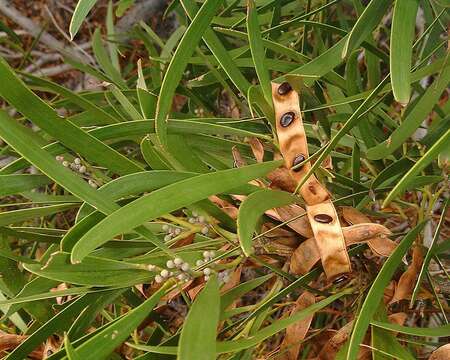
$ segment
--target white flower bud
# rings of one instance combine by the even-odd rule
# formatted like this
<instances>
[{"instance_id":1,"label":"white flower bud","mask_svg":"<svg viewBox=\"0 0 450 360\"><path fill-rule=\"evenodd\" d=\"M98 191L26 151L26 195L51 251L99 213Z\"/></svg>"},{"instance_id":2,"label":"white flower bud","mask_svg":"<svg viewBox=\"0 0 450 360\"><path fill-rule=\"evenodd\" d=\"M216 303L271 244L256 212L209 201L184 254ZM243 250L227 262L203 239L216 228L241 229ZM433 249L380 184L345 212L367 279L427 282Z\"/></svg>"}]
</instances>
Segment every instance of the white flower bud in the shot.
<instances>
[{"instance_id":1,"label":"white flower bud","mask_svg":"<svg viewBox=\"0 0 450 360\"><path fill-rule=\"evenodd\" d=\"M207 276L209 276L211 274L211 270L210 268L206 268L203 270L203 274Z\"/></svg>"},{"instance_id":2,"label":"white flower bud","mask_svg":"<svg viewBox=\"0 0 450 360\"><path fill-rule=\"evenodd\" d=\"M173 260L168 260L166 263L166 267L170 269L176 268L175 267L175 262L174 264Z\"/></svg>"},{"instance_id":3,"label":"white flower bud","mask_svg":"<svg viewBox=\"0 0 450 360\"><path fill-rule=\"evenodd\" d=\"M175 236L176 235L180 235L182 231L180 228L176 228L174 231Z\"/></svg>"},{"instance_id":4,"label":"white flower bud","mask_svg":"<svg viewBox=\"0 0 450 360\"><path fill-rule=\"evenodd\" d=\"M203 260L197 260L196 262L196 266L201 266L203 264Z\"/></svg>"},{"instance_id":5,"label":"white flower bud","mask_svg":"<svg viewBox=\"0 0 450 360\"><path fill-rule=\"evenodd\" d=\"M156 275L155 277L155 281L158 283L162 283L163 282L163 278L159 275Z\"/></svg>"},{"instance_id":6,"label":"white flower bud","mask_svg":"<svg viewBox=\"0 0 450 360\"><path fill-rule=\"evenodd\" d=\"M183 260L180 258L178 257L174 259L174 264L177 266L179 266L183 264Z\"/></svg>"},{"instance_id":7,"label":"white flower bud","mask_svg":"<svg viewBox=\"0 0 450 360\"><path fill-rule=\"evenodd\" d=\"M62 164L64 167L69 167L70 163L67 161L63 161Z\"/></svg>"},{"instance_id":8,"label":"white flower bud","mask_svg":"<svg viewBox=\"0 0 450 360\"><path fill-rule=\"evenodd\" d=\"M205 223L206 220L204 216L200 216L199 215L198 220L200 223Z\"/></svg>"},{"instance_id":9,"label":"white flower bud","mask_svg":"<svg viewBox=\"0 0 450 360\"><path fill-rule=\"evenodd\" d=\"M81 160L79 158L75 158L74 161L74 162L76 165L80 165L81 164Z\"/></svg>"},{"instance_id":10,"label":"white flower bud","mask_svg":"<svg viewBox=\"0 0 450 360\"><path fill-rule=\"evenodd\" d=\"M190 266L189 264L185 262L185 264L184 262L181 266L181 270L184 271L185 271L185 272L190 270Z\"/></svg>"},{"instance_id":11,"label":"white flower bud","mask_svg":"<svg viewBox=\"0 0 450 360\"><path fill-rule=\"evenodd\" d=\"M207 259L211 256L209 256L209 251L204 251L203 253L203 257L206 259Z\"/></svg>"},{"instance_id":12,"label":"white flower bud","mask_svg":"<svg viewBox=\"0 0 450 360\"><path fill-rule=\"evenodd\" d=\"M205 281L208 281L210 277L205 275L204 277Z\"/></svg>"},{"instance_id":13,"label":"white flower bud","mask_svg":"<svg viewBox=\"0 0 450 360\"><path fill-rule=\"evenodd\" d=\"M164 237L164 241L170 241L172 238L172 236L173 235L169 234Z\"/></svg>"},{"instance_id":14,"label":"white flower bud","mask_svg":"<svg viewBox=\"0 0 450 360\"><path fill-rule=\"evenodd\" d=\"M206 226L201 229L201 233L204 235L207 235L209 231L209 228Z\"/></svg>"},{"instance_id":15,"label":"white flower bud","mask_svg":"<svg viewBox=\"0 0 450 360\"><path fill-rule=\"evenodd\" d=\"M160 274L163 278L167 278L169 275L169 271L167 269L163 269L160 273Z\"/></svg>"},{"instance_id":16,"label":"white flower bud","mask_svg":"<svg viewBox=\"0 0 450 360\"><path fill-rule=\"evenodd\" d=\"M79 173L83 174L86 173L86 169L87 170L85 166L83 165L84 166L80 166L79 170L78 168Z\"/></svg>"},{"instance_id":17,"label":"white flower bud","mask_svg":"<svg viewBox=\"0 0 450 360\"><path fill-rule=\"evenodd\" d=\"M155 265L150 264L148 265L147 266L148 271L154 271L156 267Z\"/></svg>"},{"instance_id":18,"label":"white flower bud","mask_svg":"<svg viewBox=\"0 0 450 360\"><path fill-rule=\"evenodd\" d=\"M162 226L162 230L165 232L167 232L169 229L169 225L165 224Z\"/></svg>"}]
</instances>

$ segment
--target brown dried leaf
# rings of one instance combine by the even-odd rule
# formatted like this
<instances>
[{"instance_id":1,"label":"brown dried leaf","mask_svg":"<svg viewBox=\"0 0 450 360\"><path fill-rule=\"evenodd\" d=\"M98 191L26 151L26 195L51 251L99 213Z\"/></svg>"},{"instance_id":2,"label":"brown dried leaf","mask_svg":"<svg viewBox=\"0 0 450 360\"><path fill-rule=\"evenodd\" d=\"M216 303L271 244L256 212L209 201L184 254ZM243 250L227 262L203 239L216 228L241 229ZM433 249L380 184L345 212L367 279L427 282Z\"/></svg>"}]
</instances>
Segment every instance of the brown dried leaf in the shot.
<instances>
[{"instance_id":1,"label":"brown dried leaf","mask_svg":"<svg viewBox=\"0 0 450 360\"><path fill-rule=\"evenodd\" d=\"M281 222L285 222L290 220L296 217L304 214L305 215L287 223L287 226L299 234L307 238L311 237L313 236L313 232L308 219L306 212L301 206L294 204L279 208L273 209L266 211L266 215Z\"/></svg>"},{"instance_id":2,"label":"brown dried leaf","mask_svg":"<svg viewBox=\"0 0 450 360\"><path fill-rule=\"evenodd\" d=\"M296 189L297 183L293 177L292 177L287 168L283 166L276 169L268 174L267 177L271 182L270 187L273 188L277 188L289 192L293 193Z\"/></svg>"},{"instance_id":3,"label":"brown dried leaf","mask_svg":"<svg viewBox=\"0 0 450 360\"><path fill-rule=\"evenodd\" d=\"M11 350L15 348L21 344L27 337L28 336L22 336L13 334L9 334L2 332L0 334L0 352Z\"/></svg>"},{"instance_id":4,"label":"brown dried leaf","mask_svg":"<svg viewBox=\"0 0 450 360\"><path fill-rule=\"evenodd\" d=\"M286 333L281 345L281 349L282 355L278 358L281 360L297 360L301 347L300 341L304 339L310 327L314 314L311 315L301 320L296 323L291 325L286 328ZM305 291L297 300L294 307L290 313L292 315L299 311L307 308L315 303L315 296L307 291Z\"/></svg>"},{"instance_id":5,"label":"brown dried leaf","mask_svg":"<svg viewBox=\"0 0 450 360\"><path fill-rule=\"evenodd\" d=\"M396 313L389 315L388 314L388 319L391 323L399 325L403 325L406 320L408 315L407 314L403 312L398 312L400 313ZM396 332L395 333L396 335Z\"/></svg>"},{"instance_id":6,"label":"brown dried leaf","mask_svg":"<svg viewBox=\"0 0 450 360\"><path fill-rule=\"evenodd\" d=\"M232 218L237 219L239 209L232 204L214 195L208 198L214 203Z\"/></svg>"},{"instance_id":7,"label":"brown dried leaf","mask_svg":"<svg viewBox=\"0 0 450 360\"><path fill-rule=\"evenodd\" d=\"M383 300L384 304L388 304L391 300L392 299L395 292L396 283L393 279L384 290Z\"/></svg>"},{"instance_id":8,"label":"brown dried leaf","mask_svg":"<svg viewBox=\"0 0 450 360\"><path fill-rule=\"evenodd\" d=\"M246 162L243 158L237 146L233 146L232 149L232 154L234 161L235 167L238 168L242 167L248 164Z\"/></svg>"},{"instance_id":9,"label":"brown dried leaf","mask_svg":"<svg viewBox=\"0 0 450 360\"><path fill-rule=\"evenodd\" d=\"M325 345L322 350L318 355L318 359L323 360L334 360L336 357L336 355L341 347L348 339L353 327L353 322L349 322L336 332L331 338Z\"/></svg>"},{"instance_id":10,"label":"brown dried leaf","mask_svg":"<svg viewBox=\"0 0 450 360\"><path fill-rule=\"evenodd\" d=\"M429 358L429 360L449 360L450 358L450 344L447 344L440 347L433 352Z\"/></svg>"},{"instance_id":11,"label":"brown dried leaf","mask_svg":"<svg viewBox=\"0 0 450 360\"><path fill-rule=\"evenodd\" d=\"M369 223L371 222L369 218L358 210L354 208L346 206L342 206L344 207L341 207L342 213L342 215L345 221L351 225L354 225L362 223Z\"/></svg>"},{"instance_id":12,"label":"brown dried leaf","mask_svg":"<svg viewBox=\"0 0 450 360\"><path fill-rule=\"evenodd\" d=\"M251 137L247 139L247 140L251 147L253 153L258 163L263 162L264 154L264 147L260 140L254 137Z\"/></svg>"},{"instance_id":13,"label":"brown dried leaf","mask_svg":"<svg viewBox=\"0 0 450 360\"><path fill-rule=\"evenodd\" d=\"M408 268L401 276L399 280L393 297L390 304L406 299L410 299L419 273L423 262L422 253L420 247L416 246L413 250L412 262Z\"/></svg>"}]
</instances>

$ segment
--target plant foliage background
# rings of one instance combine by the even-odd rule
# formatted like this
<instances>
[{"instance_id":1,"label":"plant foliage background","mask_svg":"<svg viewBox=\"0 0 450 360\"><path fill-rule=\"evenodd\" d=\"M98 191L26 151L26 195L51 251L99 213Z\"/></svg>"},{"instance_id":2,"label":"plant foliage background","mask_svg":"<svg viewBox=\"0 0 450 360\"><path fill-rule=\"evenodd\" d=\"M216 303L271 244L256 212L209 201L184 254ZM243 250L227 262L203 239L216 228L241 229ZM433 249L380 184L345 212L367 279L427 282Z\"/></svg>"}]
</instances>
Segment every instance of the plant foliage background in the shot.
<instances>
[{"instance_id":1,"label":"plant foliage background","mask_svg":"<svg viewBox=\"0 0 450 360\"><path fill-rule=\"evenodd\" d=\"M2 0L0 4L0 198L0 303L1 317L0 350L5 359L296 359L449 359L448 287L448 160L450 145L448 86L450 78L448 45L449 3L445 0L248 0L214 0L132 1L27 2ZM267 210L303 200L288 194L296 189L282 167L274 127L270 82L289 81L299 93L314 171L332 193L334 205L358 208L355 214L387 226L397 246L388 258L378 256L365 244L351 246L353 273L333 283L327 281L319 264L302 277L288 272L294 249L306 238L287 224L301 220L302 212L293 212L279 221Z\"/></svg>"}]
</instances>

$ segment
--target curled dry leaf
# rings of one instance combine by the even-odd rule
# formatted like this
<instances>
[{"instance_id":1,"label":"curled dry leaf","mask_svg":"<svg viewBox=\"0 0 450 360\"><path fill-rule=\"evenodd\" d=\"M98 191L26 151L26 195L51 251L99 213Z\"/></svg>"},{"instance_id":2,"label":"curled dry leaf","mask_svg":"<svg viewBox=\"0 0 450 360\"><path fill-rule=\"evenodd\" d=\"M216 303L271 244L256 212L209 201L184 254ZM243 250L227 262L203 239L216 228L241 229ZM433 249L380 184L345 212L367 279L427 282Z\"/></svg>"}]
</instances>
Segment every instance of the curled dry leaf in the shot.
<instances>
[{"instance_id":1,"label":"curled dry leaf","mask_svg":"<svg viewBox=\"0 0 450 360\"><path fill-rule=\"evenodd\" d=\"M351 321L338 330L325 345L320 352L317 359L324 360L334 360L338 351L341 347L348 339L350 334L353 327L353 321Z\"/></svg>"},{"instance_id":2,"label":"curled dry leaf","mask_svg":"<svg viewBox=\"0 0 450 360\"><path fill-rule=\"evenodd\" d=\"M248 164L247 163L243 158L237 146L233 146L232 149L232 155L234 160L234 164L236 168L239 168L244 166Z\"/></svg>"},{"instance_id":3,"label":"curled dry leaf","mask_svg":"<svg viewBox=\"0 0 450 360\"><path fill-rule=\"evenodd\" d=\"M369 218L364 214L358 210L354 208L347 206L343 206L342 208L341 206L342 215L345 221L350 225L354 225L364 223L369 223L371 222Z\"/></svg>"},{"instance_id":4,"label":"curled dry leaf","mask_svg":"<svg viewBox=\"0 0 450 360\"><path fill-rule=\"evenodd\" d=\"M6 351L10 351L18 347L21 343L27 339L27 336L12 334L8 334L0 330L0 356L6 356ZM43 359L43 346L40 347L29 354L29 358L34 359Z\"/></svg>"},{"instance_id":5,"label":"curled dry leaf","mask_svg":"<svg viewBox=\"0 0 450 360\"><path fill-rule=\"evenodd\" d=\"M258 163L263 162L264 156L264 147L260 140L254 137L249 137L251 138L247 138L247 140L250 145L254 156Z\"/></svg>"},{"instance_id":6,"label":"curled dry leaf","mask_svg":"<svg viewBox=\"0 0 450 360\"><path fill-rule=\"evenodd\" d=\"M281 222L289 221L286 225L293 230L299 234L307 238L311 237L314 235L305 210L301 206L294 204L279 208L273 209L266 211L266 215ZM296 220L288 221L296 217L298 217Z\"/></svg>"},{"instance_id":7,"label":"curled dry leaf","mask_svg":"<svg viewBox=\"0 0 450 360\"><path fill-rule=\"evenodd\" d=\"M399 280L393 297L390 303L394 303L402 300L411 298L412 292L414 288L417 277L421 269L423 259L421 250L417 245L413 250L412 261L408 268L401 276Z\"/></svg>"},{"instance_id":8,"label":"curled dry leaf","mask_svg":"<svg viewBox=\"0 0 450 360\"><path fill-rule=\"evenodd\" d=\"M391 300L392 299L395 292L396 283L393 279L384 290L384 294L383 299L384 304L388 304Z\"/></svg>"},{"instance_id":9,"label":"curled dry leaf","mask_svg":"<svg viewBox=\"0 0 450 360\"><path fill-rule=\"evenodd\" d=\"M288 169L284 166L274 170L267 175L267 178L271 181L270 187L280 189L289 192L294 192L298 183L295 180L290 174Z\"/></svg>"},{"instance_id":10,"label":"curled dry leaf","mask_svg":"<svg viewBox=\"0 0 450 360\"><path fill-rule=\"evenodd\" d=\"M369 246L374 249L375 254L383 254L383 256L389 256L395 247L395 243L386 237L391 233L385 226L378 224L369 223L367 224L360 224L342 228L342 232L347 246L358 243L368 242ZM305 274L319 261L320 257L319 249L314 238L309 238L302 243L294 252L291 260L290 271L295 274Z\"/></svg>"},{"instance_id":11,"label":"curled dry leaf","mask_svg":"<svg viewBox=\"0 0 450 360\"><path fill-rule=\"evenodd\" d=\"M238 212L238 208L232 204L214 195L214 196L209 197L210 202L211 201L224 211L224 212L232 218L237 220Z\"/></svg>"},{"instance_id":12,"label":"curled dry leaf","mask_svg":"<svg viewBox=\"0 0 450 360\"><path fill-rule=\"evenodd\" d=\"M429 358L429 360L446 360L450 359L450 344L447 344L440 347L433 352Z\"/></svg>"},{"instance_id":13,"label":"curled dry leaf","mask_svg":"<svg viewBox=\"0 0 450 360\"><path fill-rule=\"evenodd\" d=\"M314 314L309 315L309 316L286 328L286 333L281 345L281 355L277 359L284 360L297 360L301 347L300 343L305 337L310 327ZM308 307L315 303L315 296L307 291L305 291L297 300L294 307L290 313L291 315Z\"/></svg>"},{"instance_id":14,"label":"curled dry leaf","mask_svg":"<svg viewBox=\"0 0 450 360\"><path fill-rule=\"evenodd\" d=\"M388 319L391 323L399 325L403 325L406 320L408 315L407 314L403 312L398 312L400 313L396 313L388 315ZM397 332L394 333L397 334Z\"/></svg>"}]
</instances>

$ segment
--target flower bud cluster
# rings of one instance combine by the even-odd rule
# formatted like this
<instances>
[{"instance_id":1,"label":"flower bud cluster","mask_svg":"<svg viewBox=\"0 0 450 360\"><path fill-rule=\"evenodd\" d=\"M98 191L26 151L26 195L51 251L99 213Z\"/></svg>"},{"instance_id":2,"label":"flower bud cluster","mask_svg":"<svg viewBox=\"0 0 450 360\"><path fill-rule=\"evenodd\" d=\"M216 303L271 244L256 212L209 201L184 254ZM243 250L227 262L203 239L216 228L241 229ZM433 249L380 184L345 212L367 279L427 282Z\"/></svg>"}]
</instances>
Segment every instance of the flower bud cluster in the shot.
<instances>
[{"instance_id":1,"label":"flower bud cluster","mask_svg":"<svg viewBox=\"0 0 450 360\"><path fill-rule=\"evenodd\" d=\"M163 232L167 233L166 234L164 238L164 241L168 241L182 233L182 229L177 227L172 227L167 224L164 224L162 227Z\"/></svg>"},{"instance_id":2,"label":"flower bud cluster","mask_svg":"<svg viewBox=\"0 0 450 360\"><path fill-rule=\"evenodd\" d=\"M191 278L190 270L191 270L189 263L185 262L181 258L177 257L172 260L168 260L166 263L166 268L162 269L159 274L155 276L156 283L162 283L170 278L175 276L179 281L188 282Z\"/></svg>"},{"instance_id":3,"label":"flower bud cluster","mask_svg":"<svg viewBox=\"0 0 450 360\"><path fill-rule=\"evenodd\" d=\"M56 160L60 162L63 166L69 168L75 172L79 173L80 174L88 180L88 184L92 187L96 189L98 188L98 186L97 182L93 179L92 179L91 175L88 171L87 167L83 163L81 159L77 157L71 162L65 160L63 156L59 155L57 157L56 155Z\"/></svg>"},{"instance_id":4,"label":"flower bud cluster","mask_svg":"<svg viewBox=\"0 0 450 360\"><path fill-rule=\"evenodd\" d=\"M201 233L206 236L209 232L209 227L206 217L198 214L199 213L193 212L191 217L188 218L188 222L192 224L197 224L204 225L201 230Z\"/></svg>"}]
</instances>

